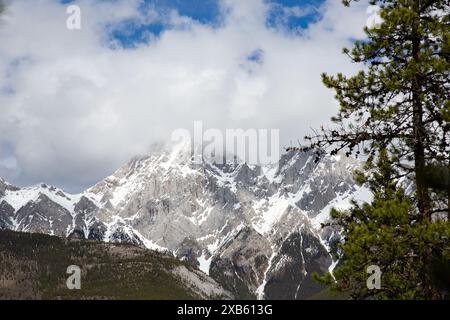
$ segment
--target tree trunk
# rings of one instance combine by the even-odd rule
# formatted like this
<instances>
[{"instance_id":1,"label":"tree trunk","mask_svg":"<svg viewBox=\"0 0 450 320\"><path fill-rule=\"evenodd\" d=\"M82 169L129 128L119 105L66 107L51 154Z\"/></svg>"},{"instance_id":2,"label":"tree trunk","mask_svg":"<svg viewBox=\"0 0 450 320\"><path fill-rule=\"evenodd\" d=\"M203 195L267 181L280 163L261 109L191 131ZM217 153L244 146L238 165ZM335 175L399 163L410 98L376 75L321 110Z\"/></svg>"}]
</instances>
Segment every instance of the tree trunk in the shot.
<instances>
[{"instance_id":1,"label":"tree trunk","mask_svg":"<svg viewBox=\"0 0 450 320\"><path fill-rule=\"evenodd\" d=\"M425 174L425 165L426 167L424 142L425 138L425 130L423 120L423 107L421 99L422 87L422 78L419 71L417 71L412 84L413 123L414 131L413 129L415 168L416 181L418 208L424 218L429 218L430 214L430 201ZM420 60L420 38L418 34L418 26L414 22L412 34L412 47L413 60L418 67ZM420 1L414 1L414 8L417 14L420 16Z\"/></svg>"},{"instance_id":2,"label":"tree trunk","mask_svg":"<svg viewBox=\"0 0 450 320\"><path fill-rule=\"evenodd\" d=\"M448 205L447 212L447 219L450 219L450 162L449 164L447 174L448 174L447 178L446 182L447 180L448 196L448 202L447 207Z\"/></svg>"}]
</instances>

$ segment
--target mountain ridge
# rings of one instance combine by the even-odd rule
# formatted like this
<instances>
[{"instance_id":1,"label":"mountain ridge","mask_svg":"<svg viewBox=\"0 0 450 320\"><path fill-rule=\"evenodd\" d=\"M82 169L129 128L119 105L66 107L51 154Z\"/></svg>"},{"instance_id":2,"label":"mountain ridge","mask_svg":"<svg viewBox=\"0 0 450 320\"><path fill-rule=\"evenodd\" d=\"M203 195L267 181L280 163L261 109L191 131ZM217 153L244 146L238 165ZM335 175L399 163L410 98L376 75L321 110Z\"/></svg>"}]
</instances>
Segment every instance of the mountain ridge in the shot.
<instances>
[{"instance_id":1,"label":"mountain ridge","mask_svg":"<svg viewBox=\"0 0 450 320\"><path fill-rule=\"evenodd\" d=\"M18 232L0 229L0 299L108 299L230 299L234 297L208 276L186 263L180 261L169 254L152 251L128 244L109 244L70 237L66 239L42 234ZM80 287L77 291L68 289L66 282L70 275L66 272L69 266L76 266L80 268Z\"/></svg>"},{"instance_id":2,"label":"mountain ridge","mask_svg":"<svg viewBox=\"0 0 450 320\"><path fill-rule=\"evenodd\" d=\"M57 188L44 185L20 189L4 182L0 184L0 228L45 233L66 237L75 232L88 239L110 242L122 242L133 243L153 250L169 250L180 259L186 260L210 275L238 298L306 298L321 290L312 284L311 273L316 272L323 273L335 265L328 253L330 245L339 239L337 230L319 228L328 218L329 209L333 206L346 208L352 198L362 201L370 199L366 188L355 183L352 172L361 165L356 160L342 156L317 155L315 151L303 152L292 151L283 154L278 164L267 166L249 165L242 162L219 164L212 162L194 163L189 146L184 142L174 146L161 148L148 155L134 158L111 175L78 195L70 195ZM292 281L296 289L289 289Z\"/></svg>"}]
</instances>

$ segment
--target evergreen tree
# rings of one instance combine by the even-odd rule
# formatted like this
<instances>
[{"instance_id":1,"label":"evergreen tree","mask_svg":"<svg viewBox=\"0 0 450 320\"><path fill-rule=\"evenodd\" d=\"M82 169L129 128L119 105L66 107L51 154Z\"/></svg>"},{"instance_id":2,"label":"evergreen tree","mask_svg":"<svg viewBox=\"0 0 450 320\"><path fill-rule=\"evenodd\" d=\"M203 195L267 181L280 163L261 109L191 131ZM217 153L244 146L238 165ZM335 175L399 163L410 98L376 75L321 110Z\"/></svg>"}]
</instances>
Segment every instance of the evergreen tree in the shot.
<instances>
[{"instance_id":1,"label":"evergreen tree","mask_svg":"<svg viewBox=\"0 0 450 320\"><path fill-rule=\"evenodd\" d=\"M429 219L434 211L448 210L450 193L450 186L446 185L447 191L445 197L440 193L431 192L426 180L427 166L438 165L445 168L444 177L450 177L450 0L372 0L371 4L381 6L382 25L370 29L366 27L367 40L356 42L353 50L343 49L353 62L365 64L366 69L351 77L345 77L342 73L335 76L322 75L326 86L336 91L336 97L340 103L340 112L333 120L337 125L330 129L324 129L316 135L307 137L313 147L324 147L333 146L332 154L345 149L348 155L363 152L374 154L381 148L386 148L393 157L393 165L399 169L398 174L412 179L416 187L416 204L424 219ZM343 1L347 6L351 1Z\"/></svg>"},{"instance_id":2,"label":"evergreen tree","mask_svg":"<svg viewBox=\"0 0 450 320\"><path fill-rule=\"evenodd\" d=\"M365 169L369 174L358 173L358 180L369 185L375 199L370 203L361 204L354 202L349 211L332 211L333 224L340 226L343 238L335 253L340 262L333 275L329 274L319 279L332 285L334 289L349 292L353 298L379 298L402 299L412 298L437 299L445 296L450 276L450 225L449 219L450 202L450 0L373 0L370 4L380 6L382 22L378 27L366 28L367 40L356 42L353 50L343 49L354 63L360 63L366 68L350 78L340 74L335 76L323 75L324 85L335 90L340 106L339 114L332 119L336 125L306 138L311 141L310 147L331 148L332 155L344 150L348 156L364 154L369 155ZM380 266L382 273L382 289L370 290L366 285L367 276L366 268L370 265ZM412 192L405 193L404 186L412 186ZM346 6L352 1L343 1Z\"/></svg>"},{"instance_id":3,"label":"evergreen tree","mask_svg":"<svg viewBox=\"0 0 450 320\"><path fill-rule=\"evenodd\" d=\"M371 174L357 172L358 181L369 185L374 197L373 202L361 204L354 202L352 208L347 211L332 210L333 223L341 229L342 240L338 245L334 254L340 262L333 275L328 274L321 278L316 276L320 282L331 285L334 291L348 292L353 299L367 298L384 299L436 299L449 298L450 262L450 223L445 220L423 220L397 179L397 173L385 149L379 152L377 164L373 164L373 157L369 158L366 169L371 168ZM367 269L371 265L378 266L381 271L381 289L370 289L367 285L368 274Z\"/></svg>"}]
</instances>

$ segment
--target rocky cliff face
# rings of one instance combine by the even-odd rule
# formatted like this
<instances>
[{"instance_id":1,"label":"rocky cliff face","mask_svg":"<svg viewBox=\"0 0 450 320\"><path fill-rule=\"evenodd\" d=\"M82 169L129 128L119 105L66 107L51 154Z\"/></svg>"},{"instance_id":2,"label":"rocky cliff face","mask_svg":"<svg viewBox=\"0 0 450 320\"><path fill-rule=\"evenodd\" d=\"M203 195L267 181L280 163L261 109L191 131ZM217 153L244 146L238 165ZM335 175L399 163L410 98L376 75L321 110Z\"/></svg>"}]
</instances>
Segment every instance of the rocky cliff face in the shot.
<instances>
[{"instance_id":1,"label":"rocky cliff face","mask_svg":"<svg viewBox=\"0 0 450 320\"><path fill-rule=\"evenodd\" d=\"M20 189L1 181L0 186L0 228L44 233L66 237L70 235L110 242L128 242L158 250L165 249L172 251L174 255L198 267L239 298L304 299L321 289L311 279L312 272L324 272L333 264L327 252L328 243L337 237L332 230L322 230L319 225L326 220L331 207L346 207L352 198L363 200L369 197L367 190L354 184L352 172L359 165L356 161L340 156L321 156L317 163L312 152L290 152L283 155L278 164L264 167L238 163L216 164L208 161L200 165L193 162L189 143L184 142L173 146L157 148L148 156L135 158L112 175L79 195L69 195L58 189L44 185Z\"/></svg>"}]
</instances>

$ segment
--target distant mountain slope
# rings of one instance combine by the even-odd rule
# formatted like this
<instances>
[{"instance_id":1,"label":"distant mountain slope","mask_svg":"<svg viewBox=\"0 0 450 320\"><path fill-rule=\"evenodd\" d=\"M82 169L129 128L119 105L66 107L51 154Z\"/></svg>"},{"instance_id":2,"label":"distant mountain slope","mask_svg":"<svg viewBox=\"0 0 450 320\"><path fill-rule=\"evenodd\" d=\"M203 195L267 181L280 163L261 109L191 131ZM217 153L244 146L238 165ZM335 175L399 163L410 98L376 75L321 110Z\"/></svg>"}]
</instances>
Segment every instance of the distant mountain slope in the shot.
<instances>
[{"instance_id":1,"label":"distant mountain slope","mask_svg":"<svg viewBox=\"0 0 450 320\"><path fill-rule=\"evenodd\" d=\"M230 299L231 295L220 287L215 281L191 266L163 253L155 252L127 244L107 244L94 241L64 239L47 235L15 232L11 231L0 231L0 299L209 299L213 298ZM68 290L65 282L69 276L66 272L69 265L78 265L81 269L81 290Z\"/></svg>"},{"instance_id":2,"label":"distant mountain slope","mask_svg":"<svg viewBox=\"0 0 450 320\"><path fill-rule=\"evenodd\" d=\"M274 165L260 166L237 162L222 164L206 161L200 164L193 162L190 141L183 141L177 144L155 148L149 155L137 157L91 188L78 195L70 195L57 188L43 184L27 188L17 188L0 179L0 229L43 233L65 237L74 233L83 238L116 243L131 243L157 250L169 250L180 259L188 261L212 277L238 298L305 299L321 290L311 279L312 272L324 272L334 266L327 248L340 238L336 230L320 228L321 223L328 219L331 207L347 208L351 199L366 200L370 195L366 188L357 185L353 179L353 171L361 165L356 160L339 155L333 156L322 154L317 158L316 152L287 152Z\"/></svg>"}]
</instances>

